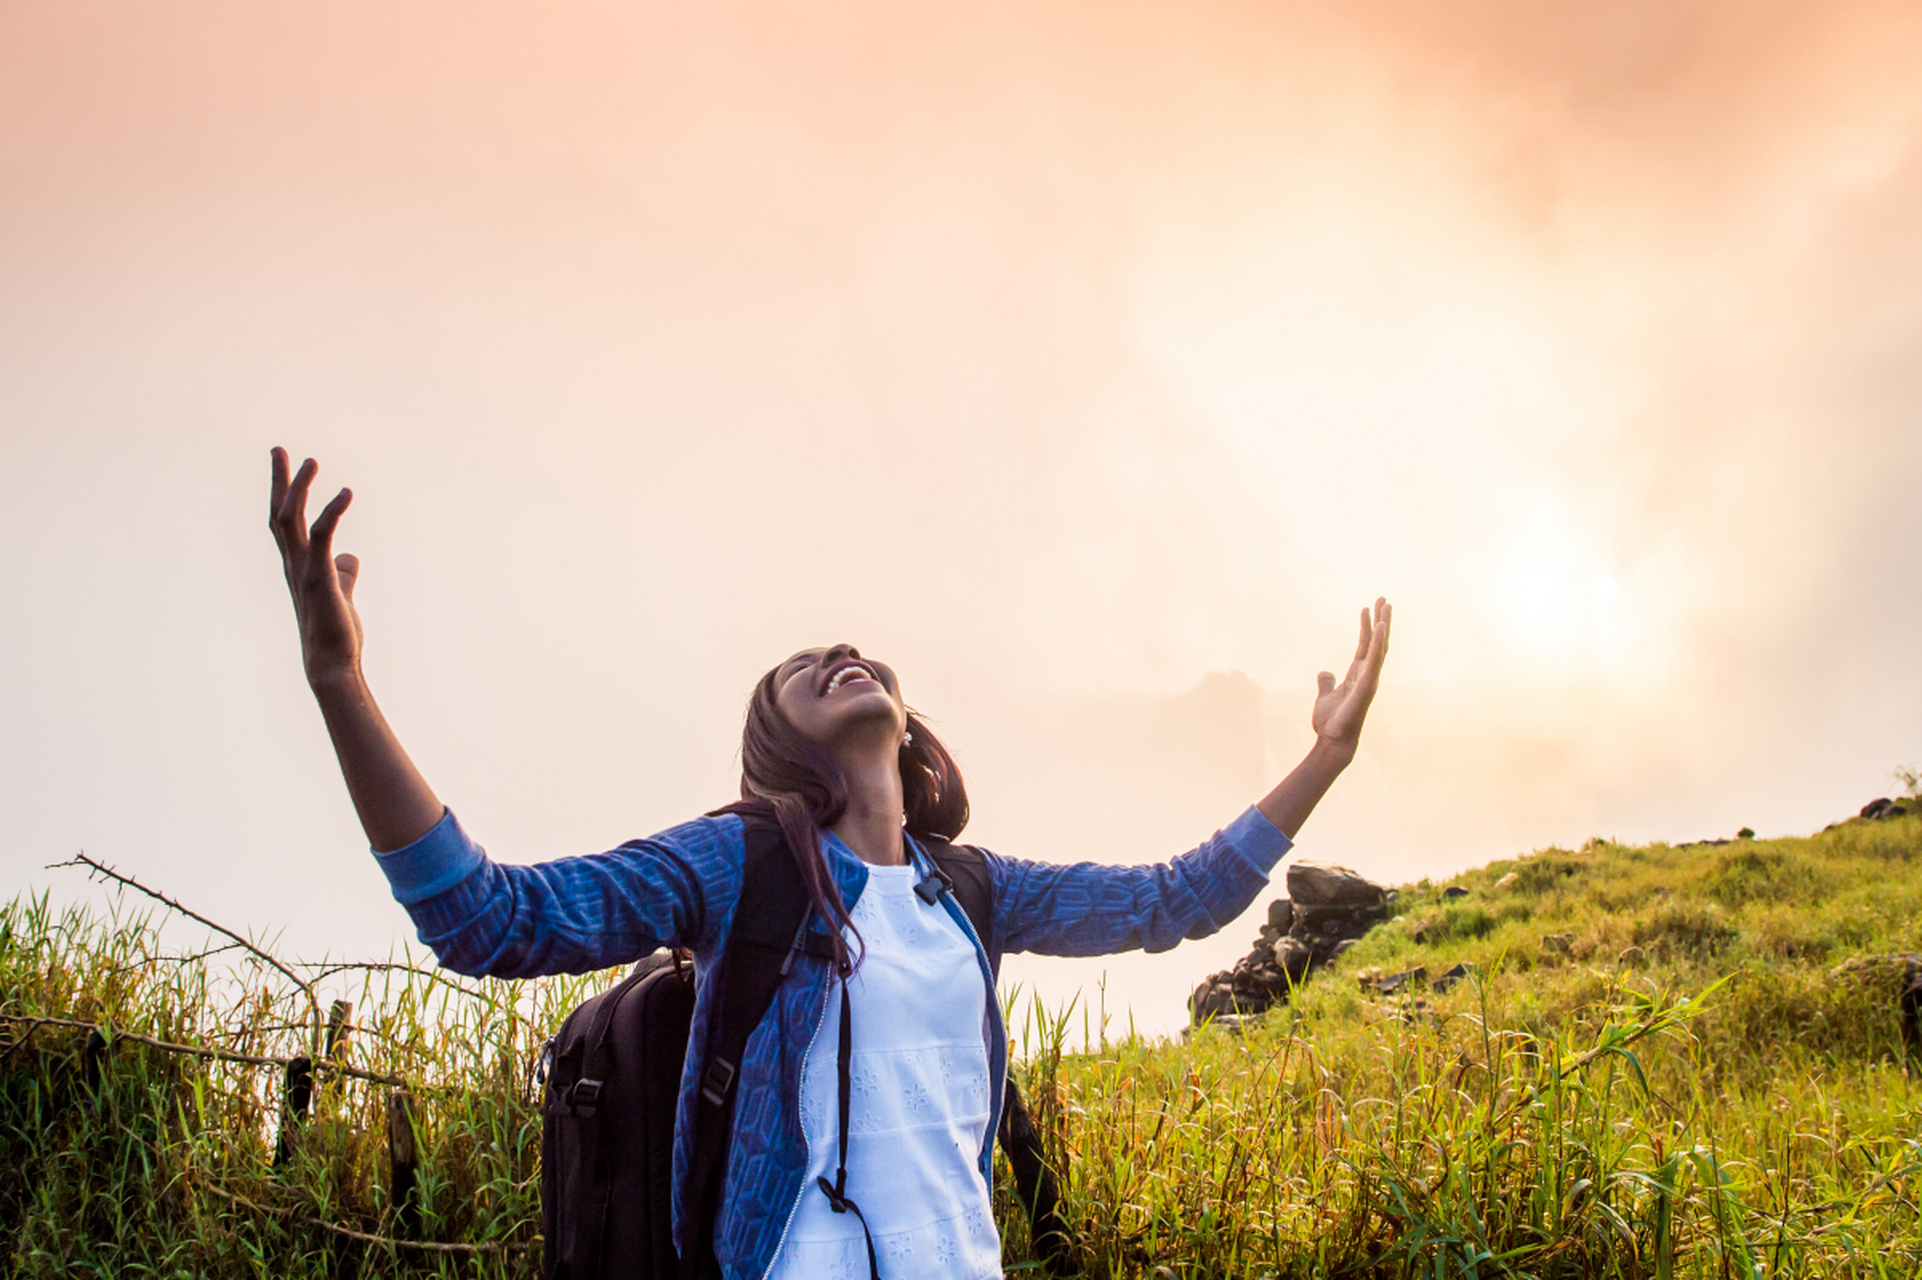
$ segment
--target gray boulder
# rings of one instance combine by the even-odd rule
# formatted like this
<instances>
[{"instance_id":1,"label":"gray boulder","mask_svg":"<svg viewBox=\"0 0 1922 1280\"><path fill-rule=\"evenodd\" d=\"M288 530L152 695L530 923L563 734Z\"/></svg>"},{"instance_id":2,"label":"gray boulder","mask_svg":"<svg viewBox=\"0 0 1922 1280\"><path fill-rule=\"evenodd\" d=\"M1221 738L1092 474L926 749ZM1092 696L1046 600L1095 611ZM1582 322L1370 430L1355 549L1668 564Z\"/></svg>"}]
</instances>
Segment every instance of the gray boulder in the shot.
<instances>
[{"instance_id":1,"label":"gray boulder","mask_svg":"<svg viewBox=\"0 0 1922 1280\"><path fill-rule=\"evenodd\" d=\"M1297 862L1289 866L1286 873L1288 896L1298 909L1307 905L1339 905L1353 907L1379 906L1385 902L1388 891L1345 867L1309 862Z\"/></svg>"},{"instance_id":2,"label":"gray boulder","mask_svg":"<svg viewBox=\"0 0 1922 1280\"><path fill-rule=\"evenodd\" d=\"M1285 877L1289 896L1273 901L1251 950L1230 969L1208 976L1189 997L1192 1024L1239 1025L1240 1020L1287 1001L1289 991L1352 946L1371 929L1392 916L1393 893L1345 868L1312 863L1291 864Z\"/></svg>"},{"instance_id":3,"label":"gray boulder","mask_svg":"<svg viewBox=\"0 0 1922 1280\"><path fill-rule=\"evenodd\" d=\"M1388 995L1395 994L1411 984L1427 983L1428 977L1426 967L1418 967L1386 976L1376 971L1368 971L1358 976L1358 982L1362 990Z\"/></svg>"},{"instance_id":4,"label":"gray boulder","mask_svg":"<svg viewBox=\"0 0 1922 1280\"><path fill-rule=\"evenodd\" d=\"M1285 936L1270 949L1274 965L1289 976L1291 980L1298 982L1305 979L1314 960L1314 954L1310 947L1300 939L1293 936Z\"/></svg>"}]
</instances>

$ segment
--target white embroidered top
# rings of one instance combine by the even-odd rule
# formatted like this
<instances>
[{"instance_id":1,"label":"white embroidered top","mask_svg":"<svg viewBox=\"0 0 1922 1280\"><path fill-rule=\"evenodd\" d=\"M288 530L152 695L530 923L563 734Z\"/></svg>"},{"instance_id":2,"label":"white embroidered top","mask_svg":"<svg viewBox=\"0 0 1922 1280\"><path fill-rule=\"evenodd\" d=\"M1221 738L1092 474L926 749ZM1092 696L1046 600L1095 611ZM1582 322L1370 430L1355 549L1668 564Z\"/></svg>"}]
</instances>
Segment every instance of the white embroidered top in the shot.
<instances>
[{"instance_id":1,"label":"white embroidered top","mask_svg":"<svg viewBox=\"0 0 1922 1280\"><path fill-rule=\"evenodd\" d=\"M1003 1277L989 1189L977 1165L991 1119L986 1028L988 990L972 943L942 905L925 903L913 890L921 874L911 866L868 868L868 881L851 914L866 951L848 986L852 1012L851 1105L847 1194L867 1217L884 1280L936 1277L976 1280ZM815 1178L832 1180L838 1163L839 1130L837 1053L841 1007L838 990L830 989L827 1011L804 1065L801 1105L810 1161L802 1196L770 1271L769 1280L868 1280L868 1259L860 1222L853 1213L835 1214Z\"/></svg>"}]
</instances>

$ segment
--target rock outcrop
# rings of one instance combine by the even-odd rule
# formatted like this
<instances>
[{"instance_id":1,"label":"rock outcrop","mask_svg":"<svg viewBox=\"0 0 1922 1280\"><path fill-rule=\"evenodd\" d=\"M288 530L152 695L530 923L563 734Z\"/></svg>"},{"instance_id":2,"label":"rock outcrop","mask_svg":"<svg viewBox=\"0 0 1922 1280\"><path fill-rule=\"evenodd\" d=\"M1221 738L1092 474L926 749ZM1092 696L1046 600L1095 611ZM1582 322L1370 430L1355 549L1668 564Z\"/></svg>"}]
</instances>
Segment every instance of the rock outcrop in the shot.
<instances>
[{"instance_id":1,"label":"rock outcrop","mask_svg":"<svg viewBox=\"0 0 1922 1280\"><path fill-rule=\"evenodd\" d=\"M1394 893L1341 866L1301 862L1290 865L1285 876L1288 897L1271 902L1267 919L1251 949L1232 969L1212 974L1196 988L1189 1001L1193 1026L1212 1020L1218 1025L1236 1026L1241 1018L1286 1002L1289 991L1393 913Z\"/></svg>"},{"instance_id":2,"label":"rock outcrop","mask_svg":"<svg viewBox=\"0 0 1922 1280\"><path fill-rule=\"evenodd\" d=\"M1876 798L1862 807L1856 817L1862 820L1879 822L1904 817L1922 807L1922 798L1912 795L1897 800L1886 797ZM1824 832L1832 831L1857 819L1844 819L1822 828Z\"/></svg>"}]
</instances>

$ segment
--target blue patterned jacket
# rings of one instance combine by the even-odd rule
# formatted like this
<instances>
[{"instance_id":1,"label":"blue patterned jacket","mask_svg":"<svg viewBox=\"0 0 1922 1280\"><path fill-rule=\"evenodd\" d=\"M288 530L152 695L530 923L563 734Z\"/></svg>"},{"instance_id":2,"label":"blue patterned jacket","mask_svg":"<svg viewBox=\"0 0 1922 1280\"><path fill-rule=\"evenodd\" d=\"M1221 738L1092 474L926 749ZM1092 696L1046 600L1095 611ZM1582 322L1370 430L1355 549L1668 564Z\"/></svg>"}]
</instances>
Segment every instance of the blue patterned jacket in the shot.
<instances>
[{"instance_id":1,"label":"blue patterned jacket","mask_svg":"<svg viewBox=\"0 0 1922 1280\"><path fill-rule=\"evenodd\" d=\"M710 974L729 932L742 881L744 846L741 820L734 816L705 817L600 854L529 865L496 864L463 832L451 811L420 841L377 858L425 943L446 967L461 973L509 978L591 971L628 963L667 945L693 951L699 982L690 1043L703 1043L713 1010ZM980 1159L988 1177L1006 1070L1006 1037L992 983L1004 952L1091 956L1142 948L1153 953L1213 933L1248 908L1289 846L1289 839L1252 808L1193 851L1153 866L1055 865L986 855L995 902L990 937L975 939L984 982L988 984L993 1118ZM808 1157L799 1106L804 1061L824 1015L831 987L829 963L803 954L747 1045L737 1083L732 1138L714 1235L718 1260L726 1280L761 1280L769 1270L801 1197ZM692 1152L688 1122L698 1083L692 1054L683 1076L676 1130L674 1216L677 1240L685 1240L684 1185ZM865 864L829 834L823 843L843 899L852 908L868 881ZM941 899L968 937L975 933L950 895Z\"/></svg>"}]
</instances>

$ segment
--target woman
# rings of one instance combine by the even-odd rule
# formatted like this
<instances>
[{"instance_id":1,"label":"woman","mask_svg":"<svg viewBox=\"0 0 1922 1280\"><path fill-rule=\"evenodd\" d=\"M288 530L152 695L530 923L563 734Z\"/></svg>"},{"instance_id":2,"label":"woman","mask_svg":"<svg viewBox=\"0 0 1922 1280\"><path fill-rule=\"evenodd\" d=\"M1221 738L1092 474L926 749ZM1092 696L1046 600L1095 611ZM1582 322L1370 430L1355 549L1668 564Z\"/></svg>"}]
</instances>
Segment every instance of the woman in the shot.
<instances>
[{"instance_id":1,"label":"woman","mask_svg":"<svg viewBox=\"0 0 1922 1280\"><path fill-rule=\"evenodd\" d=\"M332 537L352 494L343 488L308 528L304 510L317 465L309 458L290 480L285 452L273 449L271 519L298 617L307 678L323 712L356 811L393 890L442 964L466 974L519 977L607 968L670 946L690 948L701 978L690 1042L702 1045L716 983L706 981L727 937L742 881L744 815L776 820L800 863L815 915L831 924L832 954L801 954L748 1043L734 1086L734 1126L712 1234L715 1268L722 1277L1001 1276L988 1180L1007 1049L992 977L1004 952L1089 956L1138 948L1156 952L1213 932L1248 908L1314 806L1353 757L1387 649L1392 612L1384 600L1363 611L1357 652L1342 682L1322 672L1311 717L1316 743L1274 790L1195 850L1153 867L1060 866L985 855L994 903L987 937L978 937L963 915L914 892L933 871L921 842L958 835L968 816L965 790L952 758L905 704L894 671L845 644L800 650L756 685L744 730L742 802L608 853L529 866L495 864L469 839L411 762L377 707L361 673L362 627L352 603L358 560L331 552ZM676 1125L675 1238L690 1238L684 1183L698 1064L689 1055ZM851 1031L851 1138L841 1150L840 1082L835 1052L844 1018Z\"/></svg>"}]
</instances>

